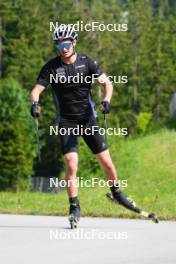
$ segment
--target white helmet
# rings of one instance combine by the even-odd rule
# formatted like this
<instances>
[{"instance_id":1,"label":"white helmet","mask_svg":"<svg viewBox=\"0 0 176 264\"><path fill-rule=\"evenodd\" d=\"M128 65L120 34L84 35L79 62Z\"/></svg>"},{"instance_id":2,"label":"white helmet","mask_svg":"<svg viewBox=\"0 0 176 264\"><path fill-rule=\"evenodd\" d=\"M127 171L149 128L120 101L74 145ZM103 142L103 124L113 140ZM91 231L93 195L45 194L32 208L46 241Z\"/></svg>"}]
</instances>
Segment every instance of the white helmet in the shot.
<instances>
[{"instance_id":1,"label":"white helmet","mask_svg":"<svg viewBox=\"0 0 176 264\"><path fill-rule=\"evenodd\" d=\"M55 29L55 31L53 33L53 40L59 40L70 39L72 40L77 39L78 34L74 31L73 27L69 26L71 25L65 25L63 24L61 25Z\"/></svg>"}]
</instances>

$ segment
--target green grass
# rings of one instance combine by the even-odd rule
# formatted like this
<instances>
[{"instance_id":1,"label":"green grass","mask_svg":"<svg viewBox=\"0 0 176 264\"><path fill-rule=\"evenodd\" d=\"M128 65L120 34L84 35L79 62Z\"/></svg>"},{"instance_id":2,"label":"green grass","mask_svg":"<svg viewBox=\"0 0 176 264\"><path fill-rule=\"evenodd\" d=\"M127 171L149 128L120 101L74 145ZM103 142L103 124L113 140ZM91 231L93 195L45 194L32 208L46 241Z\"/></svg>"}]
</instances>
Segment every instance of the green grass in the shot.
<instances>
[{"instance_id":1,"label":"green grass","mask_svg":"<svg viewBox=\"0 0 176 264\"><path fill-rule=\"evenodd\" d=\"M124 189L125 193L126 193L135 200L137 204L149 211L157 213L161 219L172 219L176 220L176 137L176 133L173 131L163 130L158 133L135 139L129 139L117 146L114 143L111 148L113 159L118 168L120 179L128 179L128 187ZM47 215L67 215L68 211L68 199L65 191L57 194L47 193L25 192L14 193L8 192L0 192L0 212L3 213L28 214ZM80 188L79 193L79 197L82 210L82 216L94 216L117 217L125 217L134 218L139 216L127 210L108 201L105 195L108 190L107 188L97 188Z\"/></svg>"}]
</instances>

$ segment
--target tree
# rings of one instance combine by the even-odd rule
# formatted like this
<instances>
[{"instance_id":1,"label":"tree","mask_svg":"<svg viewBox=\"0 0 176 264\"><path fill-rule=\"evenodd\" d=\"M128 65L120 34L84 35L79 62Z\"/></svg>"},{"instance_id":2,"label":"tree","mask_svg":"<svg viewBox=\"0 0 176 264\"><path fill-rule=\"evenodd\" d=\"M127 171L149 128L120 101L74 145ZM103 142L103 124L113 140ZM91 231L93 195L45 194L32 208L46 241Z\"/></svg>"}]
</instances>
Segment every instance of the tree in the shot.
<instances>
[{"instance_id":1,"label":"tree","mask_svg":"<svg viewBox=\"0 0 176 264\"><path fill-rule=\"evenodd\" d=\"M18 82L12 79L5 79L0 81L0 99L1 97L0 106L1 109L0 114L1 125L0 128L0 135L1 139L0 146L0 189L11 188L16 190L22 187L25 187L27 181L27 177L32 174L33 158L35 157L34 138L32 119L29 114L29 108L27 95L24 89L20 86Z\"/></svg>"}]
</instances>

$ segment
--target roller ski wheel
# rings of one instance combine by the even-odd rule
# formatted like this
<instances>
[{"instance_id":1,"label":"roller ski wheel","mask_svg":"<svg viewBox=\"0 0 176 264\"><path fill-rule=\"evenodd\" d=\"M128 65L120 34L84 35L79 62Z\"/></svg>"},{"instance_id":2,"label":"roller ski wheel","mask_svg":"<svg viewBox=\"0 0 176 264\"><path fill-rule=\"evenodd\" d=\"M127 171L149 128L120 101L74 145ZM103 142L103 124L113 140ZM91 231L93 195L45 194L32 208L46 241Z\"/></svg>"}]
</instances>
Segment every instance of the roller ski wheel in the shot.
<instances>
[{"instance_id":1,"label":"roller ski wheel","mask_svg":"<svg viewBox=\"0 0 176 264\"><path fill-rule=\"evenodd\" d=\"M75 215L70 215L69 217L70 227L72 229L76 229L77 227L77 226L78 220L77 222L74 216Z\"/></svg>"},{"instance_id":2,"label":"roller ski wheel","mask_svg":"<svg viewBox=\"0 0 176 264\"><path fill-rule=\"evenodd\" d=\"M155 223L159 223L159 219L158 218L155 214L152 213L148 215L149 216L147 217Z\"/></svg>"},{"instance_id":3,"label":"roller ski wheel","mask_svg":"<svg viewBox=\"0 0 176 264\"><path fill-rule=\"evenodd\" d=\"M69 219L71 229L73 229L77 228L77 225L79 221L80 217L80 206L75 204L71 204L70 206Z\"/></svg>"}]
</instances>

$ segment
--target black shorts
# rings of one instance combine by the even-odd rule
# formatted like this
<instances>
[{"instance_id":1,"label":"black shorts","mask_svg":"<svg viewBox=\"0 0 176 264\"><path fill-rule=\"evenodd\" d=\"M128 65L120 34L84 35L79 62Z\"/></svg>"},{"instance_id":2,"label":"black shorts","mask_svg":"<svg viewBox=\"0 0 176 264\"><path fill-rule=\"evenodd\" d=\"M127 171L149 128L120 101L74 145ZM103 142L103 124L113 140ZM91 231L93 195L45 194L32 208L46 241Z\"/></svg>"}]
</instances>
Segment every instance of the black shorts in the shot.
<instances>
[{"instance_id":1,"label":"black shorts","mask_svg":"<svg viewBox=\"0 0 176 264\"><path fill-rule=\"evenodd\" d=\"M61 142L62 154L66 154L70 152L77 152L78 141L78 137L81 135L88 146L94 154L97 154L107 149L107 143L106 143L104 135L102 135L102 131L100 134L99 129L99 127L96 119L93 115L87 119L82 121L62 120L59 125L60 136Z\"/></svg>"}]
</instances>

